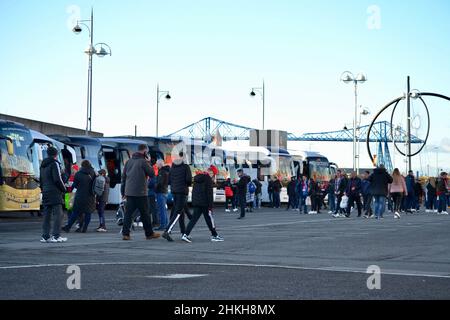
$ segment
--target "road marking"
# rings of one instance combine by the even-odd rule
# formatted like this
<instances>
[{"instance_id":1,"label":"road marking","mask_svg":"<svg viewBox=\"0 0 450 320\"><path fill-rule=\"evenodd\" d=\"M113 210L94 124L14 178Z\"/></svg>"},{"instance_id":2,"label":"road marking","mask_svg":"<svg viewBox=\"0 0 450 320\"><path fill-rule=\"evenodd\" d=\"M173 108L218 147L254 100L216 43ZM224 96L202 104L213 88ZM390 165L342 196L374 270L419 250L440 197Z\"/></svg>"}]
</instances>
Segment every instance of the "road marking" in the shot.
<instances>
[{"instance_id":1,"label":"road marking","mask_svg":"<svg viewBox=\"0 0 450 320\"><path fill-rule=\"evenodd\" d=\"M207 274L170 274L166 275L162 275L146 276L146 278L153 278L170 279L181 279L194 278L207 276Z\"/></svg>"},{"instance_id":2,"label":"road marking","mask_svg":"<svg viewBox=\"0 0 450 320\"><path fill-rule=\"evenodd\" d=\"M1 266L0 270L33 268L54 267L65 267L70 265L87 266L94 266L98 265L102 266L113 265L194 265L217 266L245 267L264 268L273 268L297 270L316 271L342 272L353 273L359 273L366 274L366 268L354 268L331 266L333 267L307 267L283 265L257 264L233 263L221 263L199 262L93 262L91 263L74 263L52 264L25 265L11 266ZM423 273L419 271L406 271L386 270L382 272L383 275L402 276L420 277L439 278L450 279L450 274L446 272L432 273Z\"/></svg>"}]
</instances>

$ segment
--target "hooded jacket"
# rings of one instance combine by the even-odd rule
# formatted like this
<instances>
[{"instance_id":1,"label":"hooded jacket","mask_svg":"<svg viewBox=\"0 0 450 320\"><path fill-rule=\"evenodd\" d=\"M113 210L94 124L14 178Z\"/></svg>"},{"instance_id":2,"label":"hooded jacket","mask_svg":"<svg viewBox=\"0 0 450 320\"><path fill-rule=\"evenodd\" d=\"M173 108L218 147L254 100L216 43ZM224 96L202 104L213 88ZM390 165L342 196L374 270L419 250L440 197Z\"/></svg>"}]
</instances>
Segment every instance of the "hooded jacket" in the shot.
<instances>
[{"instance_id":1,"label":"hooded jacket","mask_svg":"<svg viewBox=\"0 0 450 320\"><path fill-rule=\"evenodd\" d=\"M61 177L61 172L60 163L56 160L52 158L47 158L42 161L40 168L40 184L42 195L42 202L44 206L47 206L64 204L63 196L66 191L64 184Z\"/></svg>"},{"instance_id":2,"label":"hooded jacket","mask_svg":"<svg viewBox=\"0 0 450 320\"><path fill-rule=\"evenodd\" d=\"M189 188L192 184L192 175L190 167L184 163L182 159L176 159L173 163L169 173L169 183L171 187L171 194L182 194L189 195Z\"/></svg>"},{"instance_id":3,"label":"hooded jacket","mask_svg":"<svg viewBox=\"0 0 450 320\"><path fill-rule=\"evenodd\" d=\"M208 207L209 210L212 210L214 198L213 200L213 185L212 180L208 173L199 173L194 178L194 182L192 192L192 205L195 207Z\"/></svg>"},{"instance_id":4,"label":"hooded jacket","mask_svg":"<svg viewBox=\"0 0 450 320\"><path fill-rule=\"evenodd\" d=\"M138 152L133 154L131 159L129 159L125 165L122 175L121 186L121 193L123 196L140 197L146 197L148 192L147 181L147 177L154 177L155 175L153 169L147 161L144 155Z\"/></svg>"},{"instance_id":5,"label":"hooded jacket","mask_svg":"<svg viewBox=\"0 0 450 320\"><path fill-rule=\"evenodd\" d=\"M168 194L169 175L170 171L170 166L167 165L162 167L158 170L157 184L156 187L156 193Z\"/></svg>"},{"instance_id":6,"label":"hooded jacket","mask_svg":"<svg viewBox=\"0 0 450 320\"><path fill-rule=\"evenodd\" d=\"M73 208L73 211L79 213L91 213L95 211L96 207L95 195L92 189L93 182L96 176L93 167L87 168L82 167L75 175L74 180L72 187L76 190Z\"/></svg>"},{"instance_id":7,"label":"hooded jacket","mask_svg":"<svg viewBox=\"0 0 450 320\"><path fill-rule=\"evenodd\" d=\"M375 168L373 172L369 177L368 179L371 184L370 185L370 193L375 196L387 196L388 192L388 184L392 183L393 182L393 178L388 174L385 168Z\"/></svg>"}]
</instances>

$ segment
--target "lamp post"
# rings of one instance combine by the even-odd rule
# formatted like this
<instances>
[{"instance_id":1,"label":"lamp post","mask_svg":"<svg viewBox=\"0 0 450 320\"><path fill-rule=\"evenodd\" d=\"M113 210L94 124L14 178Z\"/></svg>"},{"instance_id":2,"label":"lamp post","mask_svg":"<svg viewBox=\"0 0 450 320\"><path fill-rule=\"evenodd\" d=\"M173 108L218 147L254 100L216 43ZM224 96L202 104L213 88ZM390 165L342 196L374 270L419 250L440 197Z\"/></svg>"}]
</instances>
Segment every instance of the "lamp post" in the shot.
<instances>
[{"instance_id":1,"label":"lamp post","mask_svg":"<svg viewBox=\"0 0 450 320\"><path fill-rule=\"evenodd\" d=\"M89 59L88 64L88 72L87 95L87 117L85 134L89 136L89 131L92 131L92 58L94 54L101 58L112 54L111 48L105 43L98 43L93 46L93 9L91 9L91 20L78 20L76 26L72 30L75 34L79 34L83 31L80 25L84 25L89 31L89 36L90 40L88 48L84 52L88 55ZM90 22L90 27L86 24L83 22ZM108 52L104 47L104 46L108 48ZM99 45L100 49L96 49Z\"/></svg>"},{"instance_id":2,"label":"lamp post","mask_svg":"<svg viewBox=\"0 0 450 320\"><path fill-rule=\"evenodd\" d=\"M262 87L253 87L249 95L253 97L257 95L256 94L255 91L261 94L263 108L262 117L262 130L266 129L265 128L265 86L264 81L263 79Z\"/></svg>"},{"instance_id":3,"label":"lamp post","mask_svg":"<svg viewBox=\"0 0 450 320\"><path fill-rule=\"evenodd\" d=\"M159 135L159 108L160 98L164 95L167 100L170 100L171 98L169 91L160 91L159 86L159 82L157 85L157 106L156 125L156 137L160 136Z\"/></svg>"},{"instance_id":4,"label":"lamp post","mask_svg":"<svg viewBox=\"0 0 450 320\"><path fill-rule=\"evenodd\" d=\"M370 114L370 111L367 109L360 106L360 110L361 109L359 113L359 119L356 130L357 130L357 135L356 133L357 139L357 155L356 153L357 161L357 166L356 170L357 174L359 174L360 166L360 135L361 123L362 119L361 119L363 115L365 116Z\"/></svg>"},{"instance_id":5,"label":"lamp post","mask_svg":"<svg viewBox=\"0 0 450 320\"><path fill-rule=\"evenodd\" d=\"M439 151L439 147L434 147L434 149L436 152L436 177L439 177L439 166L438 162L439 164L438 159Z\"/></svg>"},{"instance_id":6,"label":"lamp post","mask_svg":"<svg viewBox=\"0 0 450 320\"><path fill-rule=\"evenodd\" d=\"M357 140L356 136L357 118L358 111L357 96L357 87L358 83L363 83L367 81L367 77L362 73L357 74L355 78L352 72L346 71L341 75L341 81L342 81L347 84L350 83L354 83L355 107L353 123L353 171L357 171L357 157L358 159L357 150Z\"/></svg>"}]
</instances>

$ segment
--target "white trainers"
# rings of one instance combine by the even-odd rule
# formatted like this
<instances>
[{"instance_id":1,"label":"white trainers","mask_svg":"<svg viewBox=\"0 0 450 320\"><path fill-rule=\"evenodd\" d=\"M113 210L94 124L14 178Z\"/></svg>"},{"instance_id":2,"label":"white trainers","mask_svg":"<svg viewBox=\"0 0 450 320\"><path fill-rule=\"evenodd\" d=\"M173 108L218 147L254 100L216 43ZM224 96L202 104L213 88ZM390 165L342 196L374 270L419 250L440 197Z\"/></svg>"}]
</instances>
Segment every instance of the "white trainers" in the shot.
<instances>
[{"instance_id":1,"label":"white trainers","mask_svg":"<svg viewBox=\"0 0 450 320\"><path fill-rule=\"evenodd\" d=\"M397 212L395 212L394 215L394 219L400 219L400 214Z\"/></svg>"},{"instance_id":2,"label":"white trainers","mask_svg":"<svg viewBox=\"0 0 450 320\"><path fill-rule=\"evenodd\" d=\"M229 209L225 209L225 213L226 211L227 213L231 212Z\"/></svg>"},{"instance_id":3,"label":"white trainers","mask_svg":"<svg viewBox=\"0 0 450 320\"><path fill-rule=\"evenodd\" d=\"M340 215L338 214L333 214L332 216L335 218L339 218Z\"/></svg>"},{"instance_id":4,"label":"white trainers","mask_svg":"<svg viewBox=\"0 0 450 320\"><path fill-rule=\"evenodd\" d=\"M42 243L46 243L50 242L50 238L48 239L44 239L46 238L41 237L40 242Z\"/></svg>"},{"instance_id":5,"label":"white trainers","mask_svg":"<svg viewBox=\"0 0 450 320\"><path fill-rule=\"evenodd\" d=\"M233 208L233 212L237 212L238 210L236 207L234 210Z\"/></svg>"},{"instance_id":6,"label":"white trainers","mask_svg":"<svg viewBox=\"0 0 450 320\"><path fill-rule=\"evenodd\" d=\"M212 242L221 242L225 240L219 235L215 236L212 236L211 239Z\"/></svg>"},{"instance_id":7,"label":"white trainers","mask_svg":"<svg viewBox=\"0 0 450 320\"><path fill-rule=\"evenodd\" d=\"M52 236L49 241L52 243L59 243L66 242L67 240L67 238L64 238L60 236L61 237L56 238L53 236Z\"/></svg>"},{"instance_id":8,"label":"white trainers","mask_svg":"<svg viewBox=\"0 0 450 320\"><path fill-rule=\"evenodd\" d=\"M185 234L183 234L181 238L181 240L186 241L184 242L190 243L192 242L191 238Z\"/></svg>"},{"instance_id":9,"label":"white trainers","mask_svg":"<svg viewBox=\"0 0 450 320\"><path fill-rule=\"evenodd\" d=\"M441 212L442 215L446 215L450 214L446 211Z\"/></svg>"}]
</instances>

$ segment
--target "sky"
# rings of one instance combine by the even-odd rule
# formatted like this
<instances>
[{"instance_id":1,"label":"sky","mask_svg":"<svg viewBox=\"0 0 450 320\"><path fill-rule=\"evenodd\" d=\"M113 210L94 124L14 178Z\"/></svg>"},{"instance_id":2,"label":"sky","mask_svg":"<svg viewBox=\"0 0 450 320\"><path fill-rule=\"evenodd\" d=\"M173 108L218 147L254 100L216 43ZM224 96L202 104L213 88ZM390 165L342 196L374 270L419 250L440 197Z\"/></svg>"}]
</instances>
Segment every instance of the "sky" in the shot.
<instances>
[{"instance_id":1,"label":"sky","mask_svg":"<svg viewBox=\"0 0 450 320\"><path fill-rule=\"evenodd\" d=\"M171 100L162 99L159 106L159 135L168 134L205 117L210 116L246 126L260 128L262 124L262 104L259 98L248 95L252 87L260 87L265 82L265 98L266 128L281 129L297 134L339 130L352 124L354 113L354 94L352 86L339 81L343 71L364 72L369 80L358 87L358 104L370 110L371 114L362 118L362 124L369 124L380 108L406 91L406 76L411 76L412 89L450 95L450 1L390 0L305 1L297 0L231 0L227 1L195 0L138 1L90 0L0 0L0 38L3 44L0 53L0 113L82 128L86 127L87 57L83 52L90 39L86 29L76 36L71 30L77 19L89 19L92 6L94 11L94 43L106 42L112 49L112 56L93 58L93 107L92 129L108 135L134 134L135 124L139 135L154 135L156 118L156 87L170 92ZM440 168L450 170L450 110L448 102L431 99L427 101L432 122L427 150L413 160L414 167L423 171L426 165L436 168L436 156ZM318 150L343 167L352 167L352 143L302 143L290 147ZM361 167L371 166L362 145ZM424 119L424 111L417 101L412 108ZM396 167L403 165L401 157L394 155Z\"/></svg>"}]
</instances>

